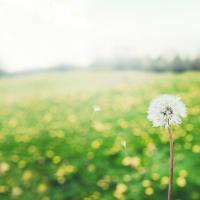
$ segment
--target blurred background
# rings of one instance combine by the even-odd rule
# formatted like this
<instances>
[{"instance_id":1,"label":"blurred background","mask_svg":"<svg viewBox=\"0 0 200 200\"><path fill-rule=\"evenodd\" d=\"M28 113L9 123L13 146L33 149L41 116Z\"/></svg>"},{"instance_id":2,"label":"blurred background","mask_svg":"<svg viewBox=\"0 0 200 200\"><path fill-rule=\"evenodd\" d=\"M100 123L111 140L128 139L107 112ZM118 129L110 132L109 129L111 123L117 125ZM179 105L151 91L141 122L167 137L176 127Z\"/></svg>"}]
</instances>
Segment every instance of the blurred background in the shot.
<instances>
[{"instance_id":1,"label":"blurred background","mask_svg":"<svg viewBox=\"0 0 200 200\"><path fill-rule=\"evenodd\" d=\"M147 111L150 101L157 96L165 93L180 96L188 108L188 116L179 127L174 127L175 158L174 169L174 200L200 200L199 158L200 150L199 128L200 124L200 39L199 12L200 2L196 0L187 1L183 0L154 0L150 1L138 0L31 0L0 0L0 199L5 200L15 199L26 200L133 200L154 200L167 199L169 156L168 134L164 128L153 128L151 124L147 119Z\"/></svg>"}]
</instances>

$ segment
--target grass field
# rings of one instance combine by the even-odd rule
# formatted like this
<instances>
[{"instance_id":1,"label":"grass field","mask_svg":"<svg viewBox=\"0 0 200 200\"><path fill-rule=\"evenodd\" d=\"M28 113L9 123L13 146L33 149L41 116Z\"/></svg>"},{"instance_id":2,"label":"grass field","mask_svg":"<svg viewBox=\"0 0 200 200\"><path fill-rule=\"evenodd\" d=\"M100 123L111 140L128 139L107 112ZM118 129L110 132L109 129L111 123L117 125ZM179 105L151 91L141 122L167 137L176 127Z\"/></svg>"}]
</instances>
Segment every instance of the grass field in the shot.
<instances>
[{"instance_id":1,"label":"grass field","mask_svg":"<svg viewBox=\"0 0 200 200\"><path fill-rule=\"evenodd\" d=\"M181 96L188 109L188 116L179 127L174 127L175 148L174 187L174 200L200 200L200 182L199 171L200 161L199 157L200 151L200 139L199 135L200 123L200 73L191 72L180 74L172 74L168 73L160 74L116 71L100 72L81 72L55 73L13 77L0 79L0 200L12 199L29 200L113 200L117 199L138 200L162 200L167 199L169 152L168 135L165 129L153 128L151 124L147 119L147 109L150 101L159 94L168 93ZM94 113L94 106L99 107L100 111Z\"/></svg>"}]
</instances>

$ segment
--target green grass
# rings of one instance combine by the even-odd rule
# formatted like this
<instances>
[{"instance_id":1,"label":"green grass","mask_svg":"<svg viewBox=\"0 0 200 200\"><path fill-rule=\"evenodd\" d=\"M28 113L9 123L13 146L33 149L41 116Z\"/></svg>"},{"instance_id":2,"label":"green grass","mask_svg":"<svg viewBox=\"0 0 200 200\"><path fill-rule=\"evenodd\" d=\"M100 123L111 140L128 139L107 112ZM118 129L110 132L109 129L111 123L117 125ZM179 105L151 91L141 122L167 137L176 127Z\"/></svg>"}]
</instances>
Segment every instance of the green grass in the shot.
<instances>
[{"instance_id":1,"label":"green grass","mask_svg":"<svg viewBox=\"0 0 200 200\"><path fill-rule=\"evenodd\" d=\"M174 179L173 191L174 200L200 200L199 190L200 186L199 171L200 162L199 158L200 148L199 130L200 126L200 73L167 74L160 74L116 71L98 72L82 72L70 72L61 74L45 74L7 78L0 79L0 199L41 200L109 200L115 199L146 200L156 200L167 199L167 184L169 153L168 134L164 128L153 128L150 122L146 118L149 102L158 95L165 93L179 95L186 104L188 109L188 116L179 127L174 127L175 148ZM97 105L101 108L101 112L93 112L93 105ZM126 141L127 145L126 149L121 145L122 141Z\"/></svg>"}]
</instances>

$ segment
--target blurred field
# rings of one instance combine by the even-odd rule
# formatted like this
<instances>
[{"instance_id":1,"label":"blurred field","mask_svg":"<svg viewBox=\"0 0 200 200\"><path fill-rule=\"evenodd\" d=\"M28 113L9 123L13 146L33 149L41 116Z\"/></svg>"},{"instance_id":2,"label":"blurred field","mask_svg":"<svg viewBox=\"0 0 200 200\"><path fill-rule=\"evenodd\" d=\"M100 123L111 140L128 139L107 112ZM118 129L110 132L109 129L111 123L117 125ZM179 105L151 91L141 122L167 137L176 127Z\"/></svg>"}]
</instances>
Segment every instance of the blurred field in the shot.
<instances>
[{"instance_id":1,"label":"blurred field","mask_svg":"<svg viewBox=\"0 0 200 200\"><path fill-rule=\"evenodd\" d=\"M168 136L165 129L153 128L146 118L146 113L149 103L154 97L163 93L168 93L181 96L188 108L188 116L180 127L174 127L175 147L174 192L174 200L200 200L200 182L199 171L200 161L199 157L200 151L200 139L199 135L200 123L200 73L194 73L172 74L168 73L162 74L131 72L112 72L72 72L53 74L54 73L0 79L0 199L41 200L112 200L116 199L139 200L160 200L167 199L169 146L168 141ZM94 112L94 106L100 107L100 112Z\"/></svg>"}]
</instances>

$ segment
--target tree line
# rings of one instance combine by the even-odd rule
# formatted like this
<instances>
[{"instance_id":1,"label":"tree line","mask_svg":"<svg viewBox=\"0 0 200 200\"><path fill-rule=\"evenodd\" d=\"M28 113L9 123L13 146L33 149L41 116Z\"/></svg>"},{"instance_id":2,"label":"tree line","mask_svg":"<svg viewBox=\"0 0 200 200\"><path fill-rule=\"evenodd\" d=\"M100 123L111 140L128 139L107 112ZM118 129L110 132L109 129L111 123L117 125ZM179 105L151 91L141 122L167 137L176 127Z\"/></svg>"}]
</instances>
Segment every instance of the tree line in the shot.
<instances>
[{"instance_id":1,"label":"tree line","mask_svg":"<svg viewBox=\"0 0 200 200\"><path fill-rule=\"evenodd\" d=\"M92 64L87 67L90 69L103 69L124 70L140 70L144 71L165 72L173 72L180 73L186 71L200 71L200 56L198 56L194 58L181 58L183 57L177 55L170 59L163 56L160 56L156 58L148 58L150 57L142 58L131 58L115 57L111 59L99 59L95 60ZM60 65L54 66L50 68L40 69L30 71L26 71L18 74L36 73L43 72L64 71L83 69L82 67L65 64ZM15 73L9 74L4 71L2 67L0 67L0 77L6 75L15 75Z\"/></svg>"},{"instance_id":2,"label":"tree line","mask_svg":"<svg viewBox=\"0 0 200 200\"><path fill-rule=\"evenodd\" d=\"M150 57L142 58L118 58L103 60L97 60L90 66L93 68L108 68L112 69L129 70L139 70L150 71L163 72L168 71L177 72L182 72L191 70L196 71L200 70L200 56L193 58L181 58L183 57L177 55L170 59L163 56L160 56L156 58L148 58Z\"/></svg>"}]
</instances>

